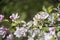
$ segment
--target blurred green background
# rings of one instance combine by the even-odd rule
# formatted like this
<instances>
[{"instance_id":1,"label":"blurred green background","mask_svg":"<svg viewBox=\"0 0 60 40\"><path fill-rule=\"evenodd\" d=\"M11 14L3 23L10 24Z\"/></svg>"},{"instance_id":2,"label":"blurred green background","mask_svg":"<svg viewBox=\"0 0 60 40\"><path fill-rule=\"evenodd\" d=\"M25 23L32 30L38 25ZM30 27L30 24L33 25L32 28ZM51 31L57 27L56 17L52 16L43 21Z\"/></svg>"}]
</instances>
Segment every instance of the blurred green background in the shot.
<instances>
[{"instance_id":1,"label":"blurred green background","mask_svg":"<svg viewBox=\"0 0 60 40\"><path fill-rule=\"evenodd\" d=\"M18 12L20 16L21 20L23 20L28 21L32 19L32 18L37 12L42 11L42 7L44 6L48 7L52 5L52 6L57 7L57 6L60 1L60 0L0 0L0 14L4 14L5 16L5 18L9 18L9 16L13 13L17 13Z\"/></svg>"}]
</instances>

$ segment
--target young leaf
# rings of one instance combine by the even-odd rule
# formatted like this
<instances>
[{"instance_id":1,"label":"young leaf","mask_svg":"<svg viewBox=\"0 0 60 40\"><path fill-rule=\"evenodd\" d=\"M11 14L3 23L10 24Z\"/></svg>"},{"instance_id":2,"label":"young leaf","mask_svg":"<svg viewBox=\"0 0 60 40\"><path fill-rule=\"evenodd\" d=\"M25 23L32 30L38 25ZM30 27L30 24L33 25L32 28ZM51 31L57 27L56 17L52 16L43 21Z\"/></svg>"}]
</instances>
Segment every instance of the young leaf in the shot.
<instances>
[{"instance_id":1,"label":"young leaf","mask_svg":"<svg viewBox=\"0 0 60 40\"><path fill-rule=\"evenodd\" d=\"M49 6L48 9L49 14L51 11L52 13L53 7L53 6Z\"/></svg>"},{"instance_id":2,"label":"young leaf","mask_svg":"<svg viewBox=\"0 0 60 40\"><path fill-rule=\"evenodd\" d=\"M43 8L43 11L47 12L47 10L45 6L43 6L42 10Z\"/></svg>"}]
</instances>

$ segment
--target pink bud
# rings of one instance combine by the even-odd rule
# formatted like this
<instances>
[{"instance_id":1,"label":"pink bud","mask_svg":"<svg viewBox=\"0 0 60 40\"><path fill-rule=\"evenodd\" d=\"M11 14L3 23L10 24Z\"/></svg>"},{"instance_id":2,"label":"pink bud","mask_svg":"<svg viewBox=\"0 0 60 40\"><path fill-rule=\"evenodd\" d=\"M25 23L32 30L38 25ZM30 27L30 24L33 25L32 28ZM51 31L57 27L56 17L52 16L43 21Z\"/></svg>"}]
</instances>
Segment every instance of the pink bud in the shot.
<instances>
[{"instance_id":1,"label":"pink bud","mask_svg":"<svg viewBox=\"0 0 60 40\"><path fill-rule=\"evenodd\" d=\"M8 18L12 19L15 17L11 16Z\"/></svg>"}]
</instances>

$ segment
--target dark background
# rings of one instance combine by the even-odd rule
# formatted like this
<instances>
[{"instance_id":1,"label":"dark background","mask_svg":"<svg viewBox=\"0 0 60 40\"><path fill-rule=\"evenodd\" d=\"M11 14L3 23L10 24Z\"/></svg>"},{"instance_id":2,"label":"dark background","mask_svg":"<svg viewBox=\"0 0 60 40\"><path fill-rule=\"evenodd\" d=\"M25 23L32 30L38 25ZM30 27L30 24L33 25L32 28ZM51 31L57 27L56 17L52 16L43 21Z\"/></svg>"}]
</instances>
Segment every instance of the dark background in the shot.
<instances>
[{"instance_id":1,"label":"dark background","mask_svg":"<svg viewBox=\"0 0 60 40\"><path fill-rule=\"evenodd\" d=\"M31 20L34 15L38 12L41 11L43 6L44 6L48 7L52 5L52 6L57 7L57 6L60 1L60 0L0 0L0 14L4 14L5 16L5 18L9 18L9 16L13 13L17 13L18 12L20 16L21 19L27 21Z\"/></svg>"}]
</instances>

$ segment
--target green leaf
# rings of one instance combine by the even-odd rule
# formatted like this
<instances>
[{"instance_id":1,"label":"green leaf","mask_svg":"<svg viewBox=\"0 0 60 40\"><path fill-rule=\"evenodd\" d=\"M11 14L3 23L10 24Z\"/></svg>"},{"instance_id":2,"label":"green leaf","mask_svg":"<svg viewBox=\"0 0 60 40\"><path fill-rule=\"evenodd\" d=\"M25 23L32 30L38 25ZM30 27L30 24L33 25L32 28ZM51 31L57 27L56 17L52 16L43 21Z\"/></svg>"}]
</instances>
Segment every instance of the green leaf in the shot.
<instances>
[{"instance_id":1,"label":"green leaf","mask_svg":"<svg viewBox=\"0 0 60 40\"><path fill-rule=\"evenodd\" d=\"M42 26L39 26L39 29L42 29Z\"/></svg>"},{"instance_id":2,"label":"green leaf","mask_svg":"<svg viewBox=\"0 0 60 40\"><path fill-rule=\"evenodd\" d=\"M10 27L11 26L11 22L7 21L9 20L4 20L2 24L4 27Z\"/></svg>"},{"instance_id":3,"label":"green leaf","mask_svg":"<svg viewBox=\"0 0 60 40\"><path fill-rule=\"evenodd\" d=\"M60 37L60 30L57 34L58 37Z\"/></svg>"},{"instance_id":4,"label":"green leaf","mask_svg":"<svg viewBox=\"0 0 60 40\"><path fill-rule=\"evenodd\" d=\"M10 22L8 21L10 20L6 19L3 21Z\"/></svg>"},{"instance_id":5,"label":"green leaf","mask_svg":"<svg viewBox=\"0 0 60 40\"><path fill-rule=\"evenodd\" d=\"M47 10L45 6L43 6L42 10L43 8L43 11L47 12Z\"/></svg>"},{"instance_id":6,"label":"green leaf","mask_svg":"<svg viewBox=\"0 0 60 40\"><path fill-rule=\"evenodd\" d=\"M11 26L16 26L17 24L16 23L12 23Z\"/></svg>"},{"instance_id":7,"label":"green leaf","mask_svg":"<svg viewBox=\"0 0 60 40\"><path fill-rule=\"evenodd\" d=\"M53 6L49 6L48 9L49 14L51 11L52 13L53 7Z\"/></svg>"},{"instance_id":8,"label":"green leaf","mask_svg":"<svg viewBox=\"0 0 60 40\"><path fill-rule=\"evenodd\" d=\"M55 40L54 36L52 36L51 40Z\"/></svg>"}]
</instances>

